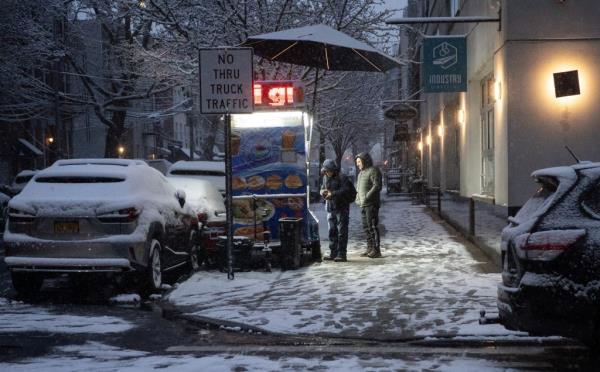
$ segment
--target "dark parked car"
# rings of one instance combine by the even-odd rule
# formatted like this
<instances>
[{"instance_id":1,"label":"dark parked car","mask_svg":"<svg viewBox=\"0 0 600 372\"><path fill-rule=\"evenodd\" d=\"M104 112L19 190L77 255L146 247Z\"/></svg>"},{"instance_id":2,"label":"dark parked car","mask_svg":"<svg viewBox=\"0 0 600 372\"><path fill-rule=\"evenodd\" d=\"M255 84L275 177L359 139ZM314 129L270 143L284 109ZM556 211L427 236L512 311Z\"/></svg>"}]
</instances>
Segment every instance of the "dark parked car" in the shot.
<instances>
[{"instance_id":1,"label":"dark parked car","mask_svg":"<svg viewBox=\"0 0 600 372\"><path fill-rule=\"evenodd\" d=\"M11 273L13 285L18 292L26 296L34 294L40 290L44 279L53 275L67 273L77 277L80 273L120 275L136 277L140 293L145 296L159 289L167 273L179 267L198 268L196 238L198 223L195 213L185 201L185 193L174 188L160 172L141 161L118 159L75 159L58 161L36 175L8 205L8 221L5 232L6 254L5 262Z\"/></svg>"},{"instance_id":2,"label":"dark parked car","mask_svg":"<svg viewBox=\"0 0 600 372\"><path fill-rule=\"evenodd\" d=\"M502 283L498 288L498 304L500 320L508 329L525 331L537 335L558 335L577 338L590 345L597 346L600 340L600 163L581 162L575 165L536 170L532 175L539 184L539 189L526 203L502 232Z\"/></svg>"}]
</instances>

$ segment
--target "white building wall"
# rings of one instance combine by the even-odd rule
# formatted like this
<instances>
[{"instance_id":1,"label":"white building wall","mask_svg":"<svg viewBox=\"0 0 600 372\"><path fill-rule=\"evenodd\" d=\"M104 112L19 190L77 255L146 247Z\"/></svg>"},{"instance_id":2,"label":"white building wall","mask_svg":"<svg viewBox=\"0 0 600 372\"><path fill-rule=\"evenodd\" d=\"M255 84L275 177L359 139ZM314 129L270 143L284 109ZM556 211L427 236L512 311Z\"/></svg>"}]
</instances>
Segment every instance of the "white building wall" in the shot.
<instances>
[{"instance_id":1,"label":"white building wall","mask_svg":"<svg viewBox=\"0 0 600 372\"><path fill-rule=\"evenodd\" d=\"M600 147L598 141L600 107L597 103L597 93L600 89L600 18L600 6L596 0L564 1L550 1L522 0L518 1L504 1L503 18L507 20L503 25L506 41L503 53L506 57L505 78L507 137L508 169L507 173L508 195L508 205L521 206L536 188L530 177L532 171L539 168L575 163L563 146L568 145L583 160L600 161ZM578 69L581 95L556 99L554 95L553 73Z\"/></svg>"}]
</instances>

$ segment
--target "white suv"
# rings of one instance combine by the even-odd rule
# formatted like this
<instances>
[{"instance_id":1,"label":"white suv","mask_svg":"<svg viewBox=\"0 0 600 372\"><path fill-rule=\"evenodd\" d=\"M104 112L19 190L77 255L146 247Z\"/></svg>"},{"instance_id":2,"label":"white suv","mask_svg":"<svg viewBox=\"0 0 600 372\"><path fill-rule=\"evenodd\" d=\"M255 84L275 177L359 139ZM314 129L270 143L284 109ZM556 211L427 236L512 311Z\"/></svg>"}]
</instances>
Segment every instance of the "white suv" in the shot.
<instances>
[{"instance_id":1,"label":"white suv","mask_svg":"<svg viewBox=\"0 0 600 372\"><path fill-rule=\"evenodd\" d=\"M178 161L171 166L167 172L167 176L172 177L182 176L190 178L196 178L206 180L212 183L222 195L225 195L225 188L226 190L225 181L226 177L225 168L225 163L220 161Z\"/></svg>"}]
</instances>

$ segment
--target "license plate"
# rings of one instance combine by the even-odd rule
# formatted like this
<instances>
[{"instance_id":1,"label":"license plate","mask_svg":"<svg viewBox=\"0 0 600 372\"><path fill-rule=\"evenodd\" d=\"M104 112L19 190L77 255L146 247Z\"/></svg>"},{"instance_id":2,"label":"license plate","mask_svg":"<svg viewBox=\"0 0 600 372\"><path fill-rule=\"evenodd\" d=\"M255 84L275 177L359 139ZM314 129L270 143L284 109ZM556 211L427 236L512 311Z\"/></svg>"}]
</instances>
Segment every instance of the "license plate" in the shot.
<instances>
[{"instance_id":1,"label":"license plate","mask_svg":"<svg viewBox=\"0 0 600 372\"><path fill-rule=\"evenodd\" d=\"M73 222L55 222L54 225L54 232L60 234L68 234L79 233L79 224L78 220Z\"/></svg>"}]
</instances>

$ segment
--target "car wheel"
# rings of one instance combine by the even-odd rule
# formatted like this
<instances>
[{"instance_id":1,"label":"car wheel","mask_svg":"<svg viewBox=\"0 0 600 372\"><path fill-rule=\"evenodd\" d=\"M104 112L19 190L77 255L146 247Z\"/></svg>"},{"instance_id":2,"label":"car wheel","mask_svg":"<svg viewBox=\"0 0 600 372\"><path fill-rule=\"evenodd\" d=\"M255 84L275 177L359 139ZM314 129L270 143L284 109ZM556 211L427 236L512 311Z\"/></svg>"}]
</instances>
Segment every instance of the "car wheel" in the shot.
<instances>
[{"instance_id":1,"label":"car wheel","mask_svg":"<svg viewBox=\"0 0 600 372\"><path fill-rule=\"evenodd\" d=\"M140 294L143 298L147 298L150 294L158 292L162 285L162 267L160 254L161 250L161 243L156 239L152 239L150 245L148 265L143 276L140 290Z\"/></svg>"},{"instance_id":2,"label":"car wheel","mask_svg":"<svg viewBox=\"0 0 600 372\"><path fill-rule=\"evenodd\" d=\"M201 249L199 245L197 236L198 232L196 230L192 230L190 234L190 253L189 257L188 262L189 267L192 272L197 272L200 268L200 262L199 257Z\"/></svg>"},{"instance_id":3,"label":"car wheel","mask_svg":"<svg viewBox=\"0 0 600 372\"><path fill-rule=\"evenodd\" d=\"M502 274L503 284L509 287L517 287L525 271L524 265L520 260L516 253L516 249L511 242L503 258L503 267Z\"/></svg>"},{"instance_id":4,"label":"car wheel","mask_svg":"<svg viewBox=\"0 0 600 372\"><path fill-rule=\"evenodd\" d=\"M17 292L21 295L25 297L33 297L40 293L44 278L41 274L36 273L22 272L11 272L12 285Z\"/></svg>"}]
</instances>

